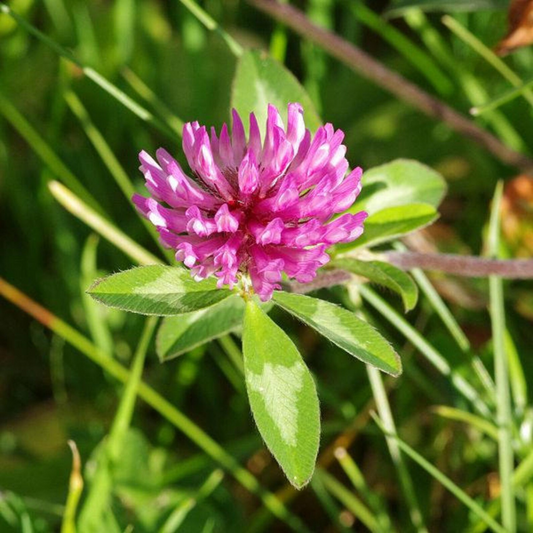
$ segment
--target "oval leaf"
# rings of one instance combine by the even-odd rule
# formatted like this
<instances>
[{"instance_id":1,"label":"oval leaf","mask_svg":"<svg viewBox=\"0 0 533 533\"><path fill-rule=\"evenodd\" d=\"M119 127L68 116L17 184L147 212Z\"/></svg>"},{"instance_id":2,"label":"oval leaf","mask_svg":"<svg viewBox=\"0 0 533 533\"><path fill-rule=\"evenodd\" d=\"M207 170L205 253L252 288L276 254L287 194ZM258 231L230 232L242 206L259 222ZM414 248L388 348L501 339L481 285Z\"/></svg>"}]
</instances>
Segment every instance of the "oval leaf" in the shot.
<instances>
[{"instance_id":1,"label":"oval leaf","mask_svg":"<svg viewBox=\"0 0 533 533\"><path fill-rule=\"evenodd\" d=\"M353 209L366 211L371 215L386 208L410 204L429 204L436 209L444 197L447 187L445 180L440 174L431 168L414 160L398 159L386 164L366 170L363 177L363 188Z\"/></svg>"},{"instance_id":2,"label":"oval leaf","mask_svg":"<svg viewBox=\"0 0 533 533\"><path fill-rule=\"evenodd\" d=\"M407 273L388 263L377 261L364 261L351 258L339 258L330 263L331 266L341 269L366 278L373 282L386 287L398 293L401 297L406 311L413 309L416 304L418 297L418 289L416 284L413 280Z\"/></svg>"},{"instance_id":3,"label":"oval leaf","mask_svg":"<svg viewBox=\"0 0 533 533\"><path fill-rule=\"evenodd\" d=\"M286 124L287 104L293 102L298 102L303 106L307 128L314 131L321 125L321 121L308 94L293 74L282 65L261 51L248 50L244 52L239 61L233 84L232 97L232 107L236 109L247 127L247 121L243 119L253 111L258 121L259 127L263 130L266 121L268 104L275 104Z\"/></svg>"},{"instance_id":4,"label":"oval leaf","mask_svg":"<svg viewBox=\"0 0 533 533\"><path fill-rule=\"evenodd\" d=\"M273 298L275 303L314 329L338 346L360 360L394 376L398 376L402 371L400 358L391 346L374 328L351 312L332 303L299 294L283 292L274 292Z\"/></svg>"},{"instance_id":5,"label":"oval leaf","mask_svg":"<svg viewBox=\"0 0 533 533\"><path fill-rule=\"evenodd\" d=\"M242 298L236 294L210 307L182 315L165 318L158 332L156 342L157 353L161 362L166 361L187 352L196 347L229 333L242 326L245 306Z\"/></svg>"},{"instance_id":6,"label":"oval leaf","mask_svg":"<svg viewBox=\"0 0 533 533\"><path fill-rule=\"evenodd\" d=\"M435 221L438 217L438 213L433 206L426 204L412 204L408 205L392 207L381 210L370 216L365 220L364 227L364 233L357 239L350 243L338 245L335 248L340 251L344 251L362 247L369 247L389 241L429 225Z\"/></svg>"},{"instance_id":7,"label":"oval leaf","mask_svg":"<svg viewBox=\"0 0 533 533\"><path fill-rule=\"evenodd\" d=\"M253 415L257 426L267 446L283 470L291 484L300 489L309 481L313 473L319 446L320 430L320 420L319 405L315 385L310 373L297 349L285 332L271 320L255 302L249 301L246 305L243 334L243 349L246 386Z\"/></svg>"},{"instance_id":8,"label":"oval leaf","mask_svg":"<svg viewBox=\"0 0 533 533\"><path fill-rule=\"evenodd\" d=\"M233 294L229 290L217 289L215 280L211 279L197 282L191 277L189 269L159 265L151 265L135 268L112 275L96 282L87 292L98 301L106 305L128 311L148 315L166 316L187 313L208 307L217 303Z\"/></svg>"}]
</instances>

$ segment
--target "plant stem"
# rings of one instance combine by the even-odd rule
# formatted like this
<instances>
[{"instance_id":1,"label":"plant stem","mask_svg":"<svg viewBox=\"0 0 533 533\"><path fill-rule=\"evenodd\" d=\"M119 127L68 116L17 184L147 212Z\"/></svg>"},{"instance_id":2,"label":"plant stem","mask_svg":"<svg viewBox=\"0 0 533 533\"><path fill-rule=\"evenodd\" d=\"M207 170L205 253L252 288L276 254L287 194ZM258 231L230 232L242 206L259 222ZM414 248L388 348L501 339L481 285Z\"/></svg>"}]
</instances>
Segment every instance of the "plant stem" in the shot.
<instances>
[{"instance_id":1,"label":"plant stem","mask_svg":"<svg viewBox=\"0 0 533 533\"><path fill-rule=\"evenodd\" d=\"M218 341L233 364L242 376L244 374L243 355L241 351L234 341L230 334L218 338Z\"/></svg>"},{"instance_id":2,"label":"plant stem","mask_svg":"<svg viewBox=\"0 0 533 533\"><path fill-rule=\"evenodd\" d=\"M383 253L383 258L404 271L419 268L423 270L438 271L465 277L485 277L491 275L497 275L502 278L517 279L528 279L533 278L533 259L515 259L507 260L486 258L474 256L466 256L454 254L428 254L413 252L395 252L391 251Z\"/></svg>"},{"instance_id":3,"label":"plant stem","mask_svg":"<svg viewBox=\"0 0 533 533\"><path fill-rule=\"evenodd\" d=\"M475 256L466 256L454 254L428 254L413 252L400 252L388 251L375 255L375 259L386 261L403 270L408 271L416 269L434 271L466 277L485 277L493 275L508 279L533 279L533 260L527 259L513 259L507 260L486 258ZM314 280L308 283L289 282L285 284L286 290L293 292L304 294L323 288L327 288L348 282L352 277L351 273L338 269L325 270L321 272Z\"/></svg>"}]
</instances>

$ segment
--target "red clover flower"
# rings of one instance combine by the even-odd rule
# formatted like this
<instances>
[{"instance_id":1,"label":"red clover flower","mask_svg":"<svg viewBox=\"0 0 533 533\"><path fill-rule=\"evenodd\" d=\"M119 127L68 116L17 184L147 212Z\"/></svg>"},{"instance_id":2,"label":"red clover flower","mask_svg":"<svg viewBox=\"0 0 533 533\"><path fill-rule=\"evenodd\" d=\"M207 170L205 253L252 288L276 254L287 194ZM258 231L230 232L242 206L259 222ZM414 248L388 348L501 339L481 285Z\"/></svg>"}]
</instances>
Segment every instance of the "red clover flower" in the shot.
<instances>
[{"instance_id":1,"label":"red clover flower","mask_svg":"<svg viewBox=\"0 0 533 533\"><path fill-rule=\"evenodd\" d=\"M200 280L213 275L218 278L218 286L229 285L230 289L241 280L246 291L250 285L263 301L269 300L274 290L281 288L282 273L302 283L310 282L316 275L317 269L330 261L326 249L333 244L352 241L361 235L367 213L346 214L332 218L352 206L361 189L361 168L356 168L347 175L349 165L345 157L346 147L341 144L345 134L328 123L318 129L314 136L305 128L302 105L294 103L288 105L288 117L286 130L277 109L269 104L264 143L255 116L251 113L248 141L241 119L234 109L231 136L225 123L218 137L214 128L208 133L207 129L195 122L185 124L183 131L183 149L194 177L188 177L174 158L161 147L156 153L157 162L144 151L140 153L141 166L151 198L133 195L133 201L140 212L156 226L163 244L176 251L175 258L189 267L195 279Z\"/></svg>"}]
</instances>

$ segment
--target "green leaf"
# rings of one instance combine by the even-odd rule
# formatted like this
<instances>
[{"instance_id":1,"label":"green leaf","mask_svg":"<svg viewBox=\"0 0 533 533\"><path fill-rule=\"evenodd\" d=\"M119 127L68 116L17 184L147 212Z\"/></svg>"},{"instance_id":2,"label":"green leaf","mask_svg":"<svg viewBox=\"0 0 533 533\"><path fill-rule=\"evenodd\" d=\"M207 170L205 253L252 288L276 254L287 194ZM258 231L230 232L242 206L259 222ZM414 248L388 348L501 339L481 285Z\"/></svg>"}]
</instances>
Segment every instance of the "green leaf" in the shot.
<instances>
[{"instance_id":1,"label":"green leaf","mask_svg":"<svg viewBox=\"0 0 533 533\"><path fill-rule=\"evenodd\" d=\"M337 250L344 251L362 247L368 247L392 240L431 224L438 218L438 214L434 207L428 204L411 204L409 205L399 206L386 208L368 217L364 224L364 233L357 239L351 243L336 246Z\"/></svg>"},{"instance_id":2,"label":"green leaf","mask_svg":"<svg viewBox=\"0 0 533 533\"><path fill-rule=\"evenodd\" d=\"M386 208L414 204L429 204L436 209L444 196L447 188L446 183L440 174L429 167L416 161L404 159L399 159L368 170L363 174L363 187L360 195L351 211L366 211L371 215Z\"/></svg>"},{"instance_id":3,"label":"green leaf","mask_svg":"<svg viewBox=\"0 0 533 533\"><path fill-rule=\"evenodd\" d=\"M211 279L197 282L192 278L189 270L183 268L158 265L152 265L135 268L112 275L96 282L88 291L93 298L106 305L128 311L142 314L163 316L187 313L208 307L217 303L233 294L229 290L217 289L215 280Z\"/></svg>"},{"instance_id":4,"label":"green leaf","mask_svg":"<svg viewBox=\"0 0 533 533\"><path fill-rule=\"evenodd\" d=\"M398 376L401 372L401 362L399 357L391 346L374 328L351 312L334 304L318 299L298 294L275 291L273 298L275 303L317 331L338 346L360 360L394 376Z\"/></svg>"},{"instance_id":5,"label":"green leaf","mask_svg":"<svg viewBox=\"0 0 533 533\"><path fill-rule=\"evenodd\" d=\"M232 107L236 109L247 127L245 118L252 112L254 112L262 132L266 121L268 103L276 106L284 120L286 121L287 107L288 103L297 102L303 106L306 125L313 132L321 125L321 121L309 96L294 75L281 64L271 58L263 52L249 50L244 52L239 61L233 84L232 97Z\"/></svg>"},{"instance_id":6,"label":"green leaf","mask_svg":"<svg viewBox=\"0 0 533 533\"><path fill-rule=\"evenodd\" d=\"M168 317L164 320L157 334L157 352L161 363L187 352L196 347L226 334L242 326L245 306L242 298L238 295L234 295L211 307L178 316Z\"/></svg>"},{"instance_id":7,"label":"green leaf","mask_svg":"<svg viewBox=\"0 0 533 533\"><path fill-rule=\"evenodd\" d=\"M253 415L258 428L267 446L282 468L291 484L300 489L309 481L313 473L319 446L320 430L320 420L319 405L315 385L310 373L297 349L285 332L274 323L254 301L248 301L246 306L243 335L243 350L246 385Z\"/></svg>"},{"instance_id":8,"label":"green leaf","mask_svg":"<svg viewBox=\"0 0 533 533\"><path fill-rule=\"evenodd\" d=\"M377 261L364 261L351 258L340 258L334 260L330 265L337 268L348 271L359 276L363 276L373 282L386 287L398 293L401 297L406 311L413 309L416 304L418 297L418 289L416 284L413 280L407 273L388 263Z\"/></svg>"}]
</instances>

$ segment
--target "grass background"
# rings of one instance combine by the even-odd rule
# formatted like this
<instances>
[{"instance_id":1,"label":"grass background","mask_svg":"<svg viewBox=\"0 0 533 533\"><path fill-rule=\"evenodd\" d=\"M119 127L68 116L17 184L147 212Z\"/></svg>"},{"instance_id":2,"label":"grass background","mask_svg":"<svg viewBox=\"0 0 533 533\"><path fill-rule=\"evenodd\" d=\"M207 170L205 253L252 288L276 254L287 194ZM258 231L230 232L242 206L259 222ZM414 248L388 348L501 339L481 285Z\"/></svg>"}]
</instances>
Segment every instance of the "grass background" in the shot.
<instances>
[{"instance_id":1,"label":"grass background","mask_svg":"<svg viewBox=\"0 0 533 533\"><path fill-rule=\"evenodd\" d=\"M179 138L134 115L98 86L81 70L19 27L8 14L0 14L0 275L89 338L123 364L130 366L144 324L139 317L101 310L82 294L97 275L129 267L133 261L62 208L49 192L48 182L71 174L92 194L99 208L114 225L156 255L159 250L114 179L122 170L111 172L87 134L96 128L137 190L143 187L136 154L164 146L182 161ZM412 524L416 498L428 531L482 531L477 517L429 473L406 457L401 467L391 456L381 430L367 415L379 387L362 365L279 312L272 316L290 332L317 379L323 419L322 451L332 443L345 444L362 477L335 458L301 494L292 494L276 464L262 446L251 417L241 380L227 357L239 345L236 337L208 344L162 366L149 345L143 379L233 455L267 489L289 499L284 510L296 516L312 531L425 530ZM440 171L450 185L440 221L423 235L423 242L432 249L477 254L486 249L490 203L498 179L506 182L502 212L503 239L497 251L504 256L530 257L533 195L527 192L527 177L515 182L516 169L503 166L491 154L396 99L328 57L319 48L287 32L244 2L211 0L201 6L244 47L270 49L306 86L323 118L345 131L350 163L367 168L401 157L414 158ZM0 305L0 531L59 531L72 463L66 439L74 439L80 451L87 496L100 443L109 433L120 398L125 398L122 386L62 339L3 299ZM180 2L20 0L9 3L14 11L162 119L173 117L219 126L227 119L236 59L220 35L208 31ZM260 498L229 475L219 476L220 461L214 460L165 418L139 400L122 444L119 465L113 471L108 503L115 518L96 527L100 531L123 531L132 523L138 531L282 531L302 527L291 518L274 519ZM387 2L356 3L312 0L298 5L317 23L330 28L461 112L508 91L510 83L441 23L441 13L424 15L418 8L392 20L375 15L393 6ZM451 380L430 365L411 334L403 335L368 304L364 309L399 350L406 371L400 379L387 381L388 401L399 435L486 510L497 507L501 488L497 441L476 420L458 423L434 408L445 405L473 414L472 406L452 387ZM471 362L474 354L492 373L494 353L487 281L434 277L433 281L472 349L462 350L435 311L435 301L425 297L404 319L445 357L452 369L483 392ZM533 291L529 282L511 282L504 287L508 347L518 353L511 365L512 441L517 465L531 453L533 415L526 388L532 386L531 329ZM478 119L479 123L518 151L528 152L533 138L530 104L521 97ZM505 2L495 8L450 14L490 48L506 33ZM533 526L533 493L530 466L517 488L518 531L529 531ZM526 47L505 60L521 79L532 76L533 53ZM145 99L131 83L133 72L158 97ZM398 44L398 31L423 53L424 61ZM73 111L73 93L88 113L84 122ZM379 293L401 316L400 301L390 293ZM404 469L411 480L412 495L398 479ZM496 406L483 419L495 428Z\"/></svg>"}]
</instances>

